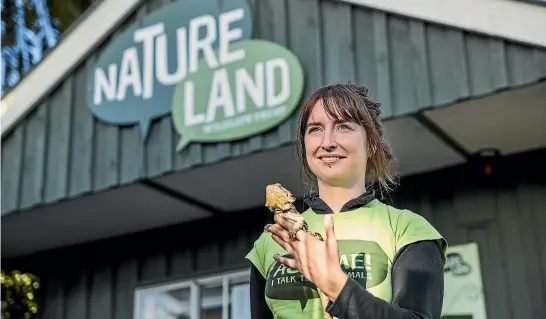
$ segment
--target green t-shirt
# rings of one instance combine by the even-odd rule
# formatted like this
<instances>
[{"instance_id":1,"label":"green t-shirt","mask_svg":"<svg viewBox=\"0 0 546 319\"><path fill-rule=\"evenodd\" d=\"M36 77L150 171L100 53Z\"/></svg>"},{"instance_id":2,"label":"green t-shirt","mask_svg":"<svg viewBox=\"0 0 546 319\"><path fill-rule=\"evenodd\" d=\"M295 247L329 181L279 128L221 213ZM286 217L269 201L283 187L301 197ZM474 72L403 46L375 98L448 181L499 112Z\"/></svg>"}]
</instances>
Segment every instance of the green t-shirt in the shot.
<instances>
[{"instance_id":1,"label":"green t-shirt","mask_svg":"<svg viewBox=\"0 0 546 319\"><path fill-rule=\"evenodd\" d=\"M392 300L391 270L393 260L399 250L406 245L423 240L437 240L441 248L444 263L447 243L437 230L423 217L407 210L396 209L375 199L362 208L333 215L340 260L340 264L345 272L375 296L388 302ZM266 302L276 318L296 319L301 318L323 318L323 311L319 296L313 284L305 279L298 271L290 269L276 262L273 258L274 254L287 255L286 251L273 240L270 233L264 232L255 242L253 248L246 256L255 266L267 281L264 293ZM312 230L320 233L324 237L324 215L318 214L309 209L302 214Z\"/></svg>"}]
</instances>

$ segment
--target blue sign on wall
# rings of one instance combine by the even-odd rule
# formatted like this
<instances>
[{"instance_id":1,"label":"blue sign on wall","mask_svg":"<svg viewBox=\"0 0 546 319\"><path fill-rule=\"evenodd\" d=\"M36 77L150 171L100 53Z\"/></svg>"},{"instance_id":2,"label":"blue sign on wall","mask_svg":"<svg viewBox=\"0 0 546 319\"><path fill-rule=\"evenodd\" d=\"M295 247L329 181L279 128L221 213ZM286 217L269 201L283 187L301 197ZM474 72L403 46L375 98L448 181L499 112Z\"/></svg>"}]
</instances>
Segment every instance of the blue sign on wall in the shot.
<instances>
[{"instance_id":1,"label":"blue sign on wall","mask_svg":"<svg viewBox=\"0 0 546 319\"><path fill-rule=\"evenodd\" d=\"M184 0L169 4L148 15L115 38L101 53L88 78L87 91L87 102L93 114L101 120L111 124L123 125L136 124L140 126L143 138L147 137L151 120L170 114L173 96L176 85L188 76L196 72L201 58L213 61L215 52L228 52L232 43L252 39L252 21L251 10L247 0Z\"/></svg>"}]
</instances>

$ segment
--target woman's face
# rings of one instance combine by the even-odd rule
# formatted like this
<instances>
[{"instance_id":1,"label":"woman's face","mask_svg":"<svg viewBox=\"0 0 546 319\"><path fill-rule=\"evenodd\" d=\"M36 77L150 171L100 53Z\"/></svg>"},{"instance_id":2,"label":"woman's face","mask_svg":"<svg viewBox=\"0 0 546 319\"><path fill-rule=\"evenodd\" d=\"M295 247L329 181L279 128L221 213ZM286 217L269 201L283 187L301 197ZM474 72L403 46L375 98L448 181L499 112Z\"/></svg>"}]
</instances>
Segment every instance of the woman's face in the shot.
<instances>
[{"instance_id":1,"label":"woman's face","mask_svg":"<svg viewBox=\"0 0 546 319\"><path fill-rule=\"evenodd\" d=\"M333 186L342 187L350 187L364 181L368 156L367 153L367 139L365 130L362 126L352 122L339 122L329 117L324 108L320 99L313 108L308 120L304 139L306 154L306 160L312 172L320 182Z\"/></svg>"}]
</instances>

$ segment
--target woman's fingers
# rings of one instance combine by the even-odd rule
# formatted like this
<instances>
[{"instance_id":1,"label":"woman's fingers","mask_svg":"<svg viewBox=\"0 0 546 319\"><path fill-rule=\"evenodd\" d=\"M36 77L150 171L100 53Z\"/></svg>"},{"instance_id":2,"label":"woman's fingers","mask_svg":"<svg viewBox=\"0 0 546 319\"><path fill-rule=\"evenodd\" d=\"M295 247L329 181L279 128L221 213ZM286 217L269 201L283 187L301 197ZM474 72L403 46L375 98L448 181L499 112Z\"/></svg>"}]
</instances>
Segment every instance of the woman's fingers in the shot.
<instances>
[{"instance_id":1,"label":"woman's fingers","mask_svg":"<svg viewBox=\"0 0 546 319\"><path fill-rule=\"evenodd\" d=\"M337 245L337 239L335 235L334 224L333 218L331 215L327 215L324 219L324 224L326 239L325 239L327 247L328 253L328 254L333 256L338 254Z\"/></svg>"},{"instance_id":2,"label":"woman's fingers","mask_svg":"<svg viewBox=\"0 0 546 319\"><path fill-rule=\"evenodd\" d=\"M303 275L311 281L309 270L309 257L313 258L313 256L308 256L308 252L311 251L308 246L311 241L310 235L303 231L299 231L295 234L297 239L294 243L295 248L296 246L297 254L295 256L299 264L299 269L302 274Z\"/></svg>"},{"instance_id":3,"label":"woman's fingers","mask_svg":"<svg viewBox=\"0 0 546 319\"><path fill-rule=\"evenodd\" d=\"M290 244L278 236L274 234L272 234L272 236L273 240L289 253L289 254L294 255L294 251Z\"/></svg>"},{"instance_id":4,"label":"woman's fingers","mask_svg":"<svg viewBox=\"0 0 546 319\"><path fill-rule=\"evenodd\" d=\"M281 215L277 214L275 214L274 221L281 227L288 231L289 230L293 228L293 226L294 222L291 221L282 217Z\"/></svg>"},{"instance_id":5,"label":"woman's fingers","mask_svg":"<svg viewBox=\"0 0 546 319\"><path fill-rule=\"evenodd\" d=\"M290 268L298 270L298 264L295 258L289 258L278 255L275 255L274 258L276 261Z\"/></svg>"},{"instance_id":6,"label":"woman's fingers","mask_svg":"<svg viewBox=\"0 0 546 319\"><path fill-rule=\"evenodd\" d=\"M276 224L272 224L274 225L270 225L267 229L269 232L275 235L281 239L285 241L288 241L289 239L289 235L288 231L283 228L280 225Z\"/></svg>"}]
</instances>

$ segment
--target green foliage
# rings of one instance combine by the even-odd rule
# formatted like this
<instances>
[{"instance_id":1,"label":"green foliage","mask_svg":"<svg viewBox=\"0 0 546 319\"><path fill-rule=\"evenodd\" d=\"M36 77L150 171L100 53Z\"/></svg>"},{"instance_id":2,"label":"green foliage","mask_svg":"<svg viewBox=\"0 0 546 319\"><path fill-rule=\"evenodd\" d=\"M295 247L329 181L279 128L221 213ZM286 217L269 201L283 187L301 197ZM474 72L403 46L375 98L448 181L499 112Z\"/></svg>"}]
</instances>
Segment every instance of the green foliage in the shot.
<instances>
[{"instance_id":1,"label":"green foliage","mask_svg":"<svg viewBox=\"0 0 546 319\"><path fill-rule=\"evenodd\" d=\"M38 309L36 298L36 292L39 287L38 281L35 275L28 273L22 273L18 270L14 270L9 273L2 271L0 279L1 283L2 303L2 319L33 319L37 317Z\"/></svg>"}]
</instances>

